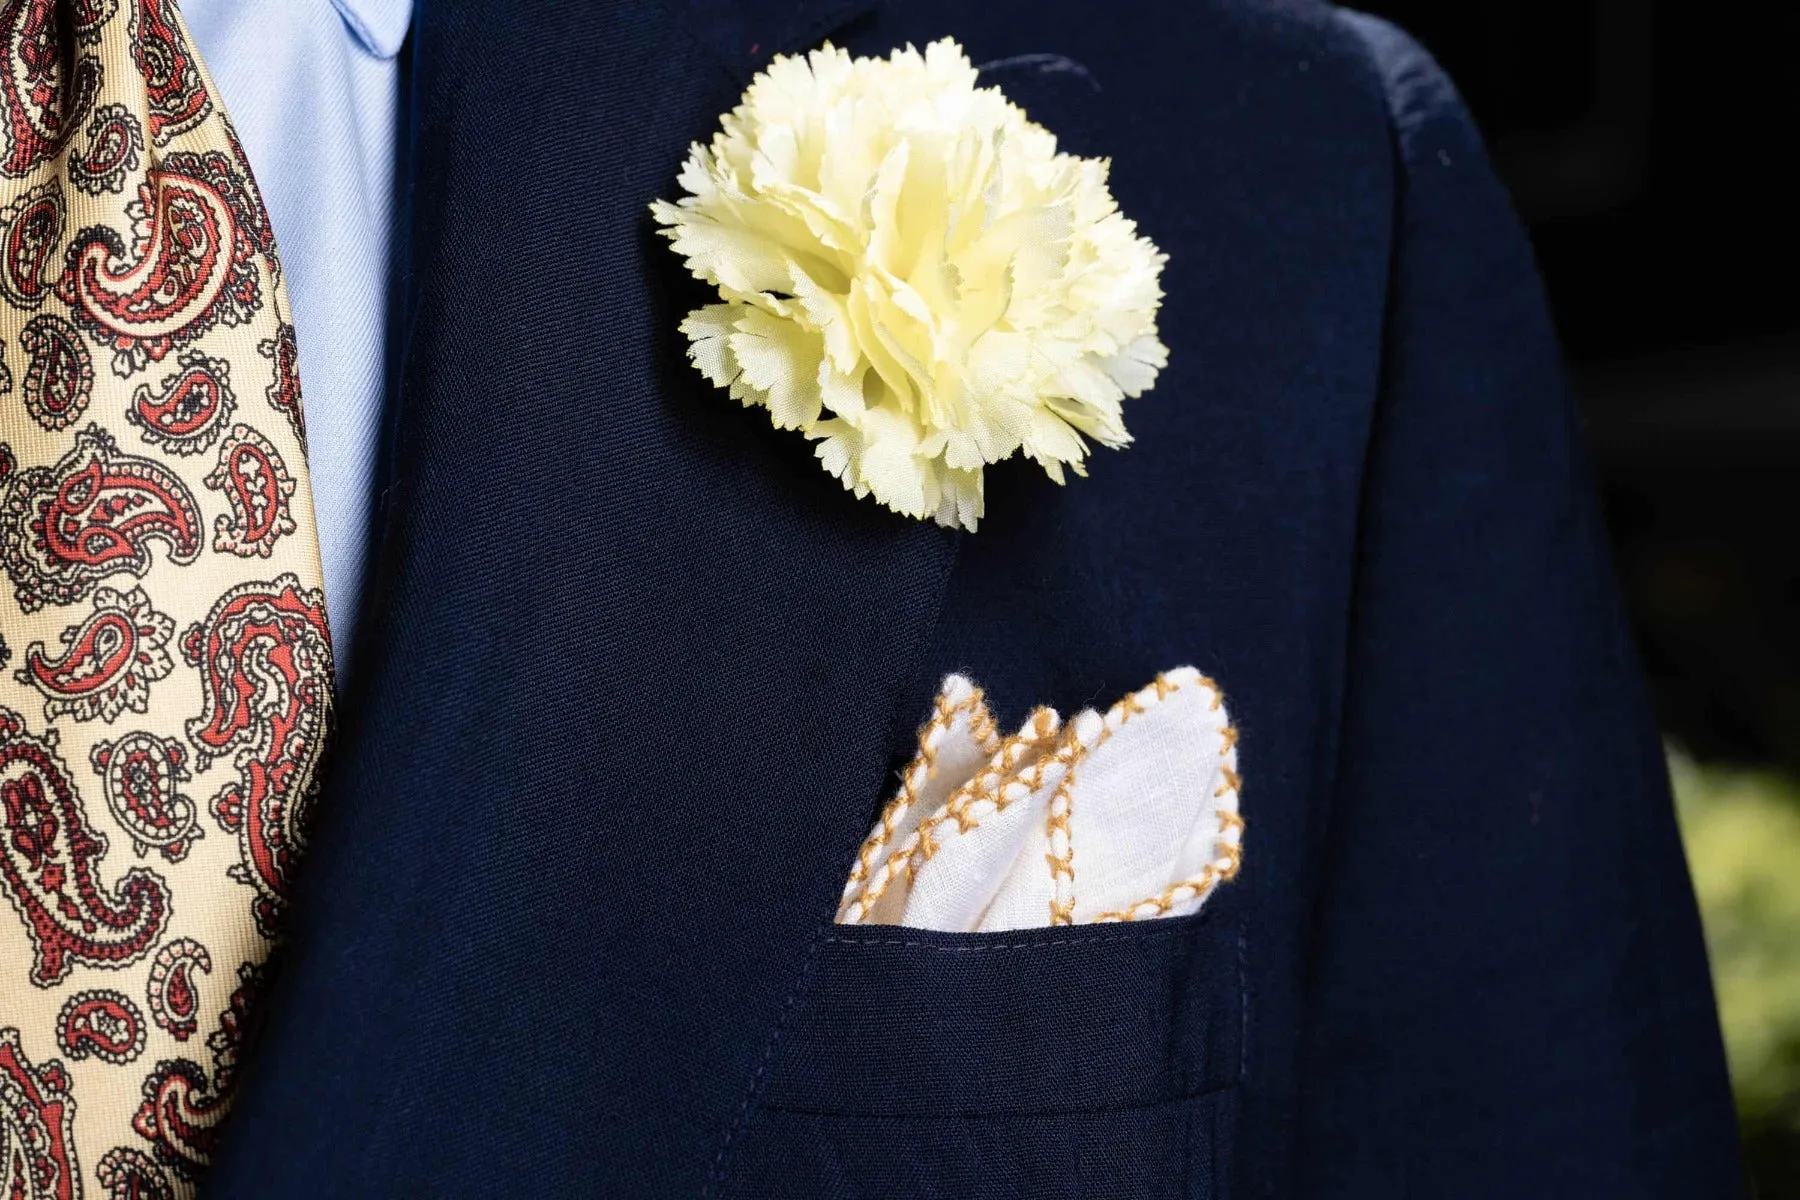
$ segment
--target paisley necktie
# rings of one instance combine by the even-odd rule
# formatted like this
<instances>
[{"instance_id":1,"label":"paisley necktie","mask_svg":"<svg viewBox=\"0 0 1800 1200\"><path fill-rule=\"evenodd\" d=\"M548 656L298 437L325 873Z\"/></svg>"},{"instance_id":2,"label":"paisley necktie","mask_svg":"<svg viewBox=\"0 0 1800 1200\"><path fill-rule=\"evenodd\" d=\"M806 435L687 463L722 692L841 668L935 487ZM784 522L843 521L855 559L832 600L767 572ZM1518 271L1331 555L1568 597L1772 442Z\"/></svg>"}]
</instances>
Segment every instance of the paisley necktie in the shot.
<instances>
[{"instance_id":1,"label":"paisley necktie","mask_svg":"<svg viewBox=\"0 0 1800 1200\"><path fill-rule=\"evenodd\" d=\"M332 670L291 325L271 229L238 141L171 0L0 0L0 521L0 1052L0 1198L187 1197L210 1158L233 1091L243 1036L288 899L330 719Z\"/></svg>"}]
</instances>

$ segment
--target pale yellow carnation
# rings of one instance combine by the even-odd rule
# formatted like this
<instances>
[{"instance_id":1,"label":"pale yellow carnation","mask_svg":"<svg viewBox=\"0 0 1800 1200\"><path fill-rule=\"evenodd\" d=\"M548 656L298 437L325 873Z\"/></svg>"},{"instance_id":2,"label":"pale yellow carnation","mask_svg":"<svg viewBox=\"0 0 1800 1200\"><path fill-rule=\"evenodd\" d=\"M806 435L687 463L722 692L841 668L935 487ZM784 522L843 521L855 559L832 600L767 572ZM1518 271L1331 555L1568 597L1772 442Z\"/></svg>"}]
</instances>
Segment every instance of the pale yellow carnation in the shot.
<instances>
[{"instance_id":1,"label":"pale yellow carnation","mask_svg":"<svg viewBox=\"0 0 1800 1200\"><path fill-rule=\"evenodd\" d=\"M849 488L908 515L973 529L982 513L982 467L1023 451L1060 484L1065 466L1082 474L1088 438L1112 448L1128 443L1121 404L1152 386L1168 355L1155 329L1164 256L1121 215L1107 187L1108 163L1057 152L1055 138L994 88L977 87L977 72L954 40L858 60L830 46L803 57L778 57L754 80L709 147L694 146L679 179L690 196L651 208L690 270L718 289L722 302L694 310L683 323L694 364L713 382L815 440L818 459Z\"/></svg>"}]
</instances>

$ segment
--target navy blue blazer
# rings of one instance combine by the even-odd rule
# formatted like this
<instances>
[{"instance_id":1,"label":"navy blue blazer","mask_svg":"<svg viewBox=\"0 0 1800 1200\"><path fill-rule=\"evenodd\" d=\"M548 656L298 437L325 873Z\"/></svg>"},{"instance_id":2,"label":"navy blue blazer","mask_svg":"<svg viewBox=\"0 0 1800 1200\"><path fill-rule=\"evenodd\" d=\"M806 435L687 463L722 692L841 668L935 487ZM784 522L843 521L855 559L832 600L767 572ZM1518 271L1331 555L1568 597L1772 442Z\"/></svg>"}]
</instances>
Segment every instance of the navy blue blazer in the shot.
<instances>
[{"instance_id":1,"label":"navy blue blazer","mask_svg":"<svg viewBox=\"0 0 1800 1200\"><path fill-rule=\"evenodd\" d=\"M1527 245L1451 85L1418 46L1382 23L1304 0L1097 4L1061 0L660 0L607 4L419 0L411 51L393 480L352 690L274 998L208 1190L212 1197L1130 1198L1715 1197L1743 1194L1707 969L1658 751L1608 567L1588 469ZM1110 156L1119 202L1169 254L1161 329L1171 366L1126 412L1137 442L1062 489L1017 462L991 471L981 531L963 537L856 500L818 468L806 443L710 387L686 361L677 321L705 296L654 232L646 209L768 56L831 38L861 54L949 36L1074 153ZM831 925L838 891L941 675L959 668L983 683L1002 715L1109 700L1182 662L1222 681L1242 733L1245 870L1193 919L976 936Z\"/></svg>"}]
</instances>

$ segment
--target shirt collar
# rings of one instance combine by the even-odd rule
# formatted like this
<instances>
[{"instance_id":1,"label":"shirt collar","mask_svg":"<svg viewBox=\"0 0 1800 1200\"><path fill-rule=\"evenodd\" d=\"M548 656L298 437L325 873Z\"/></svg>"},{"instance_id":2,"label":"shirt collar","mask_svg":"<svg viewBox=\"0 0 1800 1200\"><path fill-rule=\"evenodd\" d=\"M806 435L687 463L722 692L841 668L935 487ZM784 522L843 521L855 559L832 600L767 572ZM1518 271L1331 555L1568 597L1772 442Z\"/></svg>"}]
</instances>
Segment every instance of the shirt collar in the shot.
<instances>
[{"instance_id":1,"label":"shirt collar","mask_svg":"<svg viewBox=\"0 0 1800 1200\"><path fill-rule=\"evenodd\" d=\"M403 46L412 18L413 0L330 0L346 25L365 49L377 58L388 59L394 57Z\"/></svg>"}]
</instances>

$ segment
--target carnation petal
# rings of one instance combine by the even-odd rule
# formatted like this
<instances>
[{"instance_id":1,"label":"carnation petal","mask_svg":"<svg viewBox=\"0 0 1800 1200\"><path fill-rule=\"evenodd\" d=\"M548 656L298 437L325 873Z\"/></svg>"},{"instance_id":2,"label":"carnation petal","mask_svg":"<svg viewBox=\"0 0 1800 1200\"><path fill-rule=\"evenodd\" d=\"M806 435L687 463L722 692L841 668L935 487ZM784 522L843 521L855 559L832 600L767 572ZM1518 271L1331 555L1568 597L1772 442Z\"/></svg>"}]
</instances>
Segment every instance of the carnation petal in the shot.
<instances>
[{"instance_id":1,"label":"carnation petal","mask_svg":"<svg viewBox=\"0 0 1800 1200\"><path fill-rule=\"evenodd\" d=\"M690 153L679 174L678 181L681 186L702 201L716 194L717 189L713 181L715 166L713 158L709 151L698 143L690 145ZM666 202L657 202L667 207ZM666 224L674 222L665 220Z\"/></svg>"},{"instance_id":2,"label":"carnation petal","mask_svg":"<svg viewBox=\"0 0 1800 1200\"><path fill-rule=\"evenodd\" d=\"M728 340L746 382L763 393L777 428L803 428L819 418L820 400L816 379L823 348L818 335L793 322L782 320L760 309L744 307Z\"/></svg>"},{"instance_id":3,"label":"carnation petal","mask_svg":"<svg viewBox=\"0 0 1800 1200\"><path fill-rule=\"evenodd\" d=\"M1127 397L1135 398L1153 386L1161 369L1166 367L1168 359L1167 350L1153 334L1133 340L1121 353L1099 360L1099 365L1118 385Z\"/></svg>"},{"instance_id":4,"label":"carnation petal","mask_svg":"<svg viewBox=\"0 0 1800 1200\"><path fill-rule=\"evenodd\" d=\"M694 210L680 209L676 221L669 230L674 249L686 259L686 265L705 281L739 292L778 291L786 284L789 255L757 229L725 224Z\"/></svg>"},{"instance_id":5,"label":"carnation petal","mask_svg":"<svg viewBox=\"0 0 1800 1200\"><path fill-rule=\"evenodd\" d=\"M717 386L730 387L739 374L740 368L730 347L729 340L743 307L735 304L716 304L693 310L681 324L680 331L690 338L689 357L705 377Z\"/></svg>"},{"instance_id":6,"label":"carnation petal","mask_svg":"<svg viewBox=\"0 0 1800 1200\"><path fill-rule=\"evenodd\" d=\"M964 471L948 470L942 473L939 480L940 494L938 506L934 516L938 524L952 528L961 527L973 532L977 529L979 518L984 514L983 481L982 471L976 470Z\"/></svg>"},{"instance_id":7,"label":"carnation petal","mask_svg":"<svg viewBox=\"0 0 1800 1200\"><path fill-rule=\"evenodd\" d=\"M833 413L846 416L855 416L865 411L863 384L867 369L863 365L850 374L844 374L835 369L828 355L820 361L818 373L819 394L823 407Z\"/></svg>"},{"instance_id":8,"label":"carnation petal","mask_svg":"<svg viewBox=\"0 0 1800 1200\"><path fill-rule=\"evenodd\" d=\"M1035 412L1031 430L1024 443L1027 454L1047 470L1058 483L1062 482L1060 464L1080 464L1087 452L1087 447L1077 430L1051 410L1042 409Z\"/></svg>"},{"instance_id":9,"label":"carnation petal","mask_svg":"<svg viewBox=\"0 0 1800 1200\"><path fill-rule=\"evenodd\" d=\"M839 419L829 419L815 423L808 435L818 439L814 449L815 455L829 473L843 481L848 488L855 489L863 443L860 431L847 421Z\"/></svg>"},{"instance_id":10,"label":"carnation petal","mask_svg":"<svg viewBox=\"0 0 1800 1200\"><path fill-rule=\"evenodd\" d=\"M797 264L790 264L790 288L810 323L823 336L827 356L839 373L861 375L862 354L845 305L846 298L827 291Z\"/></svg>"}]
</instances>

